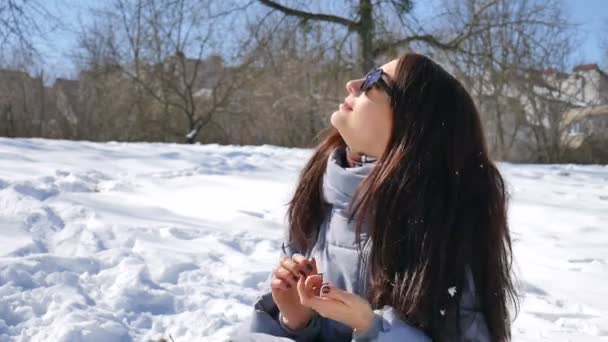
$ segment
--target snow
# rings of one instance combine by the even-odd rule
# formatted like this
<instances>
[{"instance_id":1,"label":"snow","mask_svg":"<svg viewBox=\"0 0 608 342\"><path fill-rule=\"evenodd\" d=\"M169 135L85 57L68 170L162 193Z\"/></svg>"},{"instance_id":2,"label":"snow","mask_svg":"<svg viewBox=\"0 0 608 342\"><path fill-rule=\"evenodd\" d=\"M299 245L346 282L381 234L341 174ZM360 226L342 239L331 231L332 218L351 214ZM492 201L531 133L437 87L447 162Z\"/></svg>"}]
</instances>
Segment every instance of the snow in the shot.
<instances>
[{"instance_id":1,"label":"snow","mask_svg":"<svg viewBox=\"0 0 608 342\"><path fill-rule=\"evenodd\" d=\"M142 341L173 337L176 342L193 340L224 341L238 324L249 317L252 306L278 257L284 226L285 208L300 170L310 155L310 150L260 146L185 145L150 143L99 143L36 139L0 139L0 341ZM520 165L502 163L500 167L508 181L512 197L510 216L518 276L525 295L513 331L515 341L608 341L608 166Z\"/></svg>"}]
</instances>

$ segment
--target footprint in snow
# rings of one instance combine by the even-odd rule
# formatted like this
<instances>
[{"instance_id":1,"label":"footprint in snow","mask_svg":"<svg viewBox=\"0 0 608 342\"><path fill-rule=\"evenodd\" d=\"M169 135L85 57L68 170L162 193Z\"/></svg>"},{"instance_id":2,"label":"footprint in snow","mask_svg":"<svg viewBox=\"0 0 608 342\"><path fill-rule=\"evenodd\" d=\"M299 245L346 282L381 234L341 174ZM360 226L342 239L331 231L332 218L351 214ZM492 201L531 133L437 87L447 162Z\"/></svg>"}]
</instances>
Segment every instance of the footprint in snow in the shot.
<instances>
[{"instance_id":1,"label":"footprint in snow","mask_svg":"<svg viewBox=\"0 0 608 342\"><path fill-rule=\"evenodd\" d=\"M605 264L605 261L601 260L602 259L590 258L581 258L577 259L568 259L568 262L573 263L588 263L597 262L601 264Z\"/></svg>"},{"instance_id":2,"label":"footprint in snow","mask_svg":"<svg viewBox=\"0 0 608 342\"><path fill-rule=\"evenodd\" d=\"M265 215L266 214L258 212L243 210L238 210L238 212L239 212L246 215L251 216L262 219L264 219Z\"/></svg>"}]
</instances>

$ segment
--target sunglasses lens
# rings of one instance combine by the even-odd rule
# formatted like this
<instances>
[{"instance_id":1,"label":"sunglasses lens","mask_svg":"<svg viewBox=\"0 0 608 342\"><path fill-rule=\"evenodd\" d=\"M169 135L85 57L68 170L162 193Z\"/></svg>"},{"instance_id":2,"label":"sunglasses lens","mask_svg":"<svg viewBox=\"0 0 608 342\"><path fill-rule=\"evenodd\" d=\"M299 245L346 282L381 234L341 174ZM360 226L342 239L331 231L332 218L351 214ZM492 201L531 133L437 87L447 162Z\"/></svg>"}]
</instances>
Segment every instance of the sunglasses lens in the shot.
<instances>
[{"instance_id":1,"label":"sunglasses lens","mask_svg":"<svg viewBox=\"0 0 608 342\"><path fill-rule=\"evenodd\" d=\"M380 68L376 68L368 73L365 77L365 79L361 86L361 91L365 91L372 87L380 78L382 73L382 71Z\"/></svg>"}]
</instances>

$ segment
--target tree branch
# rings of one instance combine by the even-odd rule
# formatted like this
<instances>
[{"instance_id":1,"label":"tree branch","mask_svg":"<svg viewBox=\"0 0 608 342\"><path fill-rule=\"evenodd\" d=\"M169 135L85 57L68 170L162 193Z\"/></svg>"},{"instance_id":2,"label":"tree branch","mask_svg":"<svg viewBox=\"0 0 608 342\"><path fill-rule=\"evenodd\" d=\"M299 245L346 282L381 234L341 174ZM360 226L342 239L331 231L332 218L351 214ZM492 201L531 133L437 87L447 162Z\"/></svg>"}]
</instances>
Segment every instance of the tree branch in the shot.
<instances>
[{"instance_id":1,"label":"tree branch","mask_svg":"<svg viewBox=\"0 0 608 342\"><path fill-rule=\"evenodd\" d=\"M311 20L317 20L339 24L344 26L350 29L355 30L359 26L358 22L342 17L328 14L320 13L313 13L299 10L287 7L280 4L274 1L270 0L258 0L259 2L268 7L272 8L281 12L288 16L292 16L297 17L304 19Z\"/></svg>"},{"instance_id":2,"label":"tree branch","mask_svg":"<svg viewBox=\"0 0 608 342\"><path fill-rule=\"evenodd\" d=\"M481 31L487 30L492 27L484 27L480 30L476 32L473 29L479 25L480 16L486 11L497 3L497 0L493 0L485 4L473 13L470 21L465 24L461 31L457 36L446 42L442 42L435 36L431 34L416 34L389 42L377 42L376 47L373 52L373 56L377 56L391 48L400 45L406 44L417 41L426 43L432 46L445 50L455 50L465 40Z\"/></svg>"}]
</instances>

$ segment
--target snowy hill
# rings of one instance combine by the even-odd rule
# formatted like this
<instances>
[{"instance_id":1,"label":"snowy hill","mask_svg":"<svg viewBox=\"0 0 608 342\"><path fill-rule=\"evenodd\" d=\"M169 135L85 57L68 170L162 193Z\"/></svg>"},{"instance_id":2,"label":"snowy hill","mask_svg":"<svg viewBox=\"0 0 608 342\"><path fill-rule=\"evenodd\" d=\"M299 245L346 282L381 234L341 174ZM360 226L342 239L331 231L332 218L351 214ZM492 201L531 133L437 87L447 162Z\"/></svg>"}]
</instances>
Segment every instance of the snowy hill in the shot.
<instances>
[{"instance_id":1,"label":"snowy hill","mask_svg":"<svg viewBox=\"0 0 608 342\"><path fill-rule=\"evenodd\" d=\"M284 226L285 208L300 169L310 155L310 150L280 148L271 146L249 147L139 143L102 143L0 138L0 341L142 341L172 336L175 341L222 341L250 314L252 305L271 269L275 267ZM515 341L608 341L608 166L551 165L547 166L500 164L512 192L510 217L518 272L526 294L514 328Z\"/></svg>"}]
</instances>

